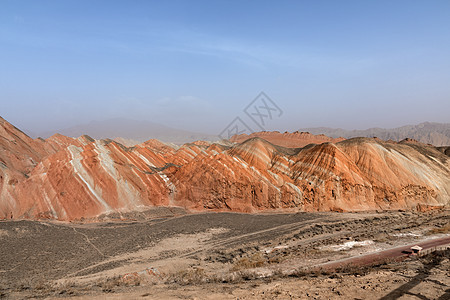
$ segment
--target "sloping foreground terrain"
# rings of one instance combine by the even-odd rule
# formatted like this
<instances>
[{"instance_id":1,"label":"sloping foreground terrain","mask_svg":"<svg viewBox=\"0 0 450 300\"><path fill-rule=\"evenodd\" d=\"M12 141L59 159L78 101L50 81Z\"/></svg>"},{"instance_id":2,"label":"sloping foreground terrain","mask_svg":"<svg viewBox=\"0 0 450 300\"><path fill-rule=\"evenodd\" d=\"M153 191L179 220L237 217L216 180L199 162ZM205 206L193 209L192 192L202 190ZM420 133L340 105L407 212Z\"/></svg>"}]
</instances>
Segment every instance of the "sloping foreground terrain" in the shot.
<instances>
[{"instance_id":1,"label":"sloping foreground terrain","mask_svg":"<svg viewBox=\"0 0 450 300\"><path fill-rule=\"evenodd\" d=\"M377 139L357 138L333 143L311 144L297 149L291 140L290 148L281 147L260 138L252 138L231 146L198 142L174 148L153 139L129 149L113 140L95 140L85 135L75 140L58 134L47 139L32 139L4 120L0 118L0 219L14 219L18 218L71 220L85 218L94 218L100 215L144 210L154 206L176 206L199 211L205 210L251 212L267 210L322 211L346 211L412 209L426 210L448 206L450 197L450 159L444 152L432 146L406 141L399 143L385 142Z\"/></svg>"},{"instance_id":2,"label":"sloping foreground terrain","mask_svg":"<svg viewBox=\"0 0 450 300\"><path fill-rule=\"evenodd\" d=\"M431 241L442 240L450 247L450 223L448 211L415 212L345 213L324 212L314 213L274 213L252 214L213 212L186 214L182 209L155 208L145 212L125 214L129 221L84 223L76 222L14 220L0 221L0 298L13 299L50 299L72 297L76 299L323 299L396 299L402 296L424 299L449 299L450 291L449 262L450 250L442 255L419 258L398 253L395 260L382 254L406 245L425 245ZM361 263L361 257L379 257L378 260ZM356 267L351 265L355 260L360 261ZM341 266L330 270L330 264Z\"/></svg>"}]
</instances>

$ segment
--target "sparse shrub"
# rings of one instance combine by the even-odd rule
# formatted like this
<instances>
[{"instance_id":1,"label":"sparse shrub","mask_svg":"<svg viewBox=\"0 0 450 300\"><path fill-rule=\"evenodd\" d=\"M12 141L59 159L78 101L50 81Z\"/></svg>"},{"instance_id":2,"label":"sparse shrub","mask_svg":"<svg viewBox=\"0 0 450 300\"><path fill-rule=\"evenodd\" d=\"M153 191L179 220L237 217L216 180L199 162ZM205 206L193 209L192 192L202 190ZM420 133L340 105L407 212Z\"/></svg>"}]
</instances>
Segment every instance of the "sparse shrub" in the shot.
<instances>
[{"instance_id":1,"label":"sparse shrub","mask_svg":"<svg viewBox=\"0 0 450 300\"><path fill-rule=\"evenodd\" d=\"M42 279L40 279L34 283L33 289L35 290L42 291L50 291L52 288L51 284L48 282Z\"/></svg>"},{"instance_id":2,"label":"sparse shrub","mask_svg":"<svg viewBox=\"0 0 450 300\"><path fill-rule=\"evenodd\" d=\"M285 275L282 270L281 268L278 268L274 270L271 276L274 279L278 278L282 278L286 276Z\"/></svg>"},{"instance_id":3,"label":"sparse shrub","mask_svg":"<svg viewBox=\"0 0 450 300\"><path fill-rule=\"evenodd\" d=\"M246 270L242 271L239 271L238 274L242 279L247 281L249 280L253 280L258 278L259 277L257 273L255 272L253 272Z\"/></svg>"},{"instance_id":4,"label":"sparse shrub","mask_svg":"<svg viewBox=\"0 0 450 300\"><path fill-rule=\"evenodd\" d=\"M139 276L134 276L126 280L122 279L122 282L127 286L140 286L142 282L142 277L138 275Z\"/></svg>"},{"instance_id":5,"label":"sparse shrub","mask_svg":"<svg viewBox=\"0 0 450 300\"><path fill-rule=\"evenodd\" d=\"M266 262L266 261L263 255L259 252L258 252L249 257L244 257L236 261L231 269L231 271L238 271L240 270L254 268L263 266Z\"/></svg>"},{"instance_id":6,"label":"sparse shrub","mask_svg":"<svg viewBox=\"0 0 450 300\"><path fill-rule=\"evenodd\" d=\"M450 249L447 249L443 250L437 250L430 253L420 258L422 264L427 265L431 265L436 266L434 265L439 265L442 260L446 258L450 258Z\"/></svg>"},{"instance_id":7,"label":"sparse shrub","mask_svg":"<svg viewBox=\"0 0 450 300\"><path fill-rule=\"evenodd\" d=\"M432 229L427 233L429 234L443 234L450 233L450 223L447 223L447 224L441 227L439 227Z\"/></svg>"},{"instance_id":8,"label":"sparse shrub","mask_svg":"<svg viewBox=\"0 0 450 300\"><path fill-rule=\"evenodd\" d=\"M239 283L243 281L248 281L258 279L260 278L260 276L257 272L249 270L242 270L234 272L233 272L224 277L222 277L221 282L232 283Z\"/></svg>"},{"instance_id":9,"label":"sparse shrub","mask_svg":"<svg viewBox=\"0 0 450 300\"><path fill-rule=\"evenodd\" d=\"M380 235L378 236L374 239L375 244L376 243L385 243L389 241L389 240L393 238L387 235Z\"/></svg>"},{"instance_id":10,"label":"sparse shrub","mask_svg":"<svg viewBox=\"0 0 450 300\"><path fill-rule=\"evenodd\" d=\"M212 280L207 276L207 275L203 268L195 268L193 269L189 269L183 270L170 274L167 278L166 283L177 283L182 285L197 284L204 283Z\"/></svg>"},{"instance_id":11,"label":"sparse shrub","mask_svg":"<svg viewBox=\"0 0 450 300\"><path fill-rule=\"evenodd\" d=\"M221 275L222 276L217 277L217 282L228 283L236 283L243 280L241 279L243 278L238 277L236 272L232 272L234 273L229 273Z\"/></svg>"},{"instance_id":12,"label":"sparse shrub","mask_svg":"<svg viewBox=\"0 0 450 300\"><path fill-rule=\"evenodd\" d=\"M31 288L31 284L29 282L25 281L22 281L20 282L16 285L15 290L19 292L27 290L30 290Z\"/></svg>"},{"instance_id":13,"label":"sparse shrub","mask_svg":"<svg viewBox=\"0 0 450 300\"><path fill-rule=\"evenodd\" d=\"M270 264L278 264L284 260L284 257L278 253L275 253L269 257L267 261Z\"/></svg>"},{"instance_id":14,"label":"sparse shrub","mask_svg":"<svg viewBox=\"0 0 450 300\"><path fill-rule=\"evenodd\" d=\"M115 277L109 277L105 279L100 279L93 285L100 287L102 291L102 292L109 293L113 293L115 289L116 288L122 286L136 286L140 285L141 281L140 277L139 276L135 276L125 279L123 277L117 276L113 276Z\"/></svg>"},{"instance_id":15,"label":"sparse shrub","mask_svg":"<svg viewBox=\"0 0 450 300\"><path fill-rule=\"evenodd\" d=\"M304 277L310 274L311 272L303 268L299 268L297 269L293 272L289 274L289 277L298 277L296 278Z\"/></svg>"},{"instance_id":16,"label":"sparse shrub","mask_svg":"<svg viewBox=\"0 0 450 300\"><path fill-rule=\"evenodd\" d=\"M4 288L3 286L0 282L0 299L1 299L7 296L8 290L5 286Z\"/></svg>"},{"instance_id":17,"label":"sparse shrub","mask_svg":"<svg viewBox=\"0 0 450 300\"><path fill-rule=\"evenodd\" d=\"M352 275L365 275L370 272L370 267L366 266L357 266L353 264L348 264L346 265L336 269L336 272Z\"/></svg>"},{"instance_id":18,"label":"sparse shrub","mask_svg":"<svg viewBox=\"0 0 450 300\"><path fill-rule=\"evenodd\" d=\"M56 289L56 294L63 295L68 295L72 296L76 294L76 284L72 281L65 281L57 286L55 289Z\"/></svg>"}]
</instances>

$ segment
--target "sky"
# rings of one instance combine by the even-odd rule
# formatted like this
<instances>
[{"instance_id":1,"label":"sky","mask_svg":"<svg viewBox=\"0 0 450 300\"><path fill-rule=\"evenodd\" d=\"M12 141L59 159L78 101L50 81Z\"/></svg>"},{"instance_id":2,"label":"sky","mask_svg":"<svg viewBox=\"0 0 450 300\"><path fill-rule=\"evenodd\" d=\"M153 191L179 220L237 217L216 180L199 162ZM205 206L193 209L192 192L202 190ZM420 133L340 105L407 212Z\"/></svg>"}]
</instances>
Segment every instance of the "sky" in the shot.
<instances>
[{"instance_id":1,"label":"sky","mask_svg":"<svg viewBox=\"0 0 450 300\"><path fill-rule=\"evenodd\" d=\"M36 133L55 130L89 122L118 118L149 121L187 130L215 134L223 130L236 116L248 124L253 124L243 110L263 91L281 111L265 124L263 129L280 131L322 126L355 129L378 127L390 128L423 122L450 122L450 1L400 1L188 1L86 1L82 0L46 1L0 0L0 115L21 129Z\"/></svg>"}]
</instances>

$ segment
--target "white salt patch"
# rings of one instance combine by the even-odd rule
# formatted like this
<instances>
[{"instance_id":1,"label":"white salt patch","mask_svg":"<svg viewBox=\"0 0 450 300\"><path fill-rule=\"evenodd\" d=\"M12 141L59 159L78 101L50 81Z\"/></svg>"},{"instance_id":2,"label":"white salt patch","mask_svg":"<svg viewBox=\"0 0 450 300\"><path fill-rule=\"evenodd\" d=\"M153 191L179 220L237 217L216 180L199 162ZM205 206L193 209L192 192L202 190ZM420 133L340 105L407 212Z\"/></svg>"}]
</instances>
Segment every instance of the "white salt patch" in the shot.
<instances>
[{"instance_id":1,"label":"white salt patch","mask_svg":"<svg viewBox=\"0 0 450 300\"><path fill-rule=\"evenodd\" d=\"M270 248L263 251L268 254L276 250L289 248L289 246L283 245L279 245L281 246L277 246L273 248Z\"/></svg>"},{"instance_id":2,"label":"white salt patch","mask_svg":"<svg viewBox=\"0 0 450 300\"><path fill-rule=\"evenodd\" d=\"M396 233L398 234L393 234L393 236L398 237L418 237L422 236L422 234L410 233Z\"/></svg>"},{"instance_id":3,"label":"white salt patch","mask_svg":"<svg viewBox=\"0 0 450 300\"><path fill-rule=\"evenodd\" d=\"M334 251L339 251L348 250L356 246L366 246L374 244L375 243L371 240L366 240L364 241L359 242L357 241L353 241L345 242L344 244L328 246L327 248L328 248Z\"/></svg>"}]
</instances>

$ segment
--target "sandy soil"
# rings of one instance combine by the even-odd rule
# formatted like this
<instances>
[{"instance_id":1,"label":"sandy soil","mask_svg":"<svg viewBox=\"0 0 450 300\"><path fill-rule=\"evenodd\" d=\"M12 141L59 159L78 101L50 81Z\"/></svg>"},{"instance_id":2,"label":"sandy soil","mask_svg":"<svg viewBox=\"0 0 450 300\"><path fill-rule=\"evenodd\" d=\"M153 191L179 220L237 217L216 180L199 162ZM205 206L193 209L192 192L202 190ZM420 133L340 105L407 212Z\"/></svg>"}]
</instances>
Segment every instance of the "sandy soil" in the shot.
<instances>
[{"instance_id":1,"label":"sandy soil","mask_svg":"<svg viewBox=\"0 0 450 300\"><path fill-rule=\"evenodd\" d=\"M430 256L415 260L394 264L386 265L381 268L375 268L366 275L343 274L337 273L330 275L307 275L295 278L262 279L230 284L221 283L181 286L167 285L159 285L125 288L115 294L106 294L107 299L243 299L376 299L450 299L450 280L448 272L450 268L450 253L434 257ZM75 297L73 299L104 299L105 295L94 295Z\"/></svg>"},{"instance_id":2,"label":"sandy soil","mask_svg":"<svg viewBox=\"0 0 450 300\"><path fill-rule=\"evenodd\" d=\"M450 223L449 211L416 214L409 212L357 213L282 213L260 214L216 213L187 214L180 209L160 209L137 215L130 214L125 220L119 221L110 216L97 223L67 223L35 221L0 221L0 297L15 299L73 297L77 299L132 298L235 299L278 299L305 298L328 299L340 297L344 299L394 299L400 296L407 300L417 294L423 299L445 299L450 296L449 253L419 258L411 258L401 262L389 261L365 268L343 268L335 272L322 272L317 270L318 265L328 262L425 240L449 235L443 228Z\"/></svg>"}]
</instances>

